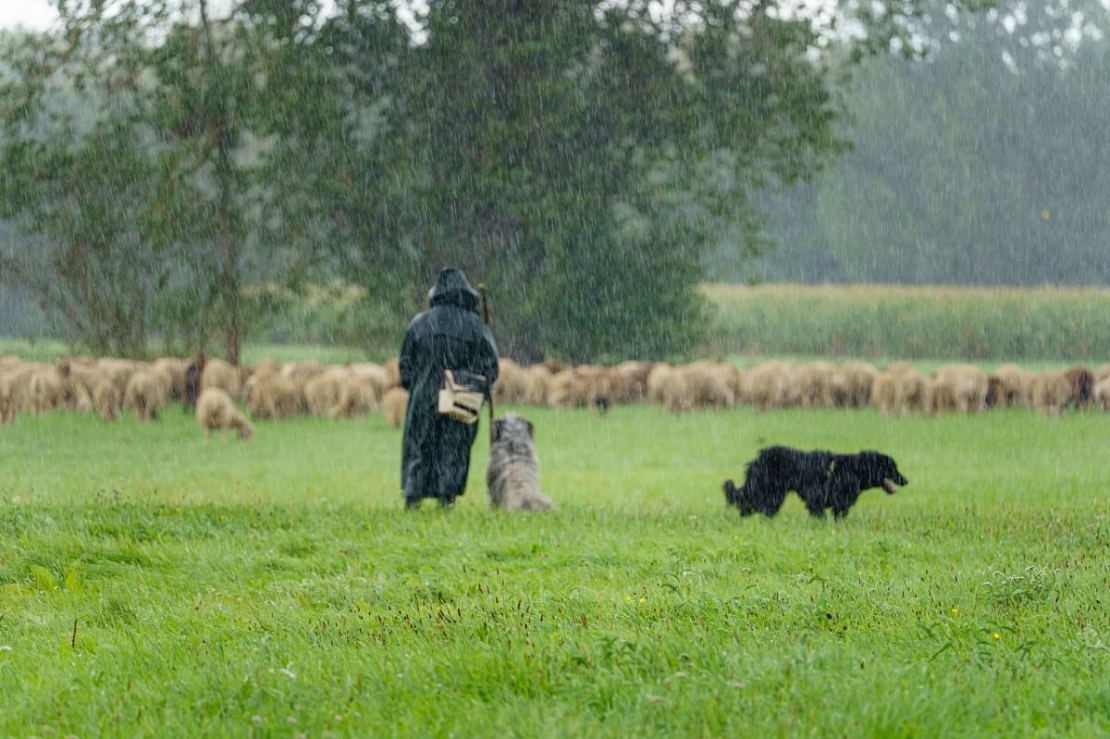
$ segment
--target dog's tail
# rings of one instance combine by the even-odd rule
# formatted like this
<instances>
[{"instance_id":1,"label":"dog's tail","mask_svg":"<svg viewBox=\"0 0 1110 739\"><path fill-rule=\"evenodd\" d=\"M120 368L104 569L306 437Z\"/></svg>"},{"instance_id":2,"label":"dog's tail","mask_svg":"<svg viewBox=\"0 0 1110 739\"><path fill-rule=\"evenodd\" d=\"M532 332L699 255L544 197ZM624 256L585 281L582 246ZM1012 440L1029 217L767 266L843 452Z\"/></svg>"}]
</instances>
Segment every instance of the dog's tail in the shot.
<instances>
[{"instance_id":1,"label":"dog's tail","mask_svg":"<svg viewBox=\"0 0 1110 739\"><path fill-rule=\"evenodd\" d=\"M739 490L735 485L733 480L730 479L725 481L723 488L725 495L727 504L737 506L739 505Z\"/></svg>"}]
</instances>

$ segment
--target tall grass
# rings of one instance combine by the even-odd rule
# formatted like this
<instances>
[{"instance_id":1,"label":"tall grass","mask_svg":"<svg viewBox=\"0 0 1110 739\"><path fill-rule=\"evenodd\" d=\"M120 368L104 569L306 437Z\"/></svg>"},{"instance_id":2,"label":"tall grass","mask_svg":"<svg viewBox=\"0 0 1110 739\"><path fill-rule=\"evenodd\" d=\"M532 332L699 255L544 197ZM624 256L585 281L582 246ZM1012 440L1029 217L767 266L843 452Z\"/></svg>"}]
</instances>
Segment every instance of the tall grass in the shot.
<instances>
[{"instance_id":1,"label":"tall grass","mask_svg":"<svg viewBox=\"0 0 1110 739\"><path fill-rule=\"evenodd\" d=\"M888 286L811 286L783 285L747 286L706 285L702 290L716 310L710 336L717 352L771 355L800 355L987 360L1047 360L1110 361L1110 289L912 287Z\"/></svg>"}]
</instances>

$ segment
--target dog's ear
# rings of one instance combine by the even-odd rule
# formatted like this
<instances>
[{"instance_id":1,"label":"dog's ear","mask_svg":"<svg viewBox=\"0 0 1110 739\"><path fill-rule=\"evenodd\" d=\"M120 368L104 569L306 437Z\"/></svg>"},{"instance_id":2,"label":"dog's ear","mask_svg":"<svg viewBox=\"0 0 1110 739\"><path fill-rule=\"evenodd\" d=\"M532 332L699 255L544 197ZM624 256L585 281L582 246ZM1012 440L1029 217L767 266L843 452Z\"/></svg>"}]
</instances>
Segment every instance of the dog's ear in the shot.
<instances>
[{"instance_id":1,"label":"dog's ear","mask_svg":"<svg viewBox=\"0 0 1110 739\"><path fill-rule=\"evenodd\" d=\"M501 433L503 425L503 421L500 419L493 421L493 441L499 441L501 437Z\"/></svg>"},{"instance_id":2,"label":"dog's ear","mask_svg":"<svg viewBox=\"0 0 1110 739\"><path fill-rule=\"evenodd\" d=\"M525 420L528 432L529 438L534 440L534 426L532 422Z\"/></svg>"}]
</instances>

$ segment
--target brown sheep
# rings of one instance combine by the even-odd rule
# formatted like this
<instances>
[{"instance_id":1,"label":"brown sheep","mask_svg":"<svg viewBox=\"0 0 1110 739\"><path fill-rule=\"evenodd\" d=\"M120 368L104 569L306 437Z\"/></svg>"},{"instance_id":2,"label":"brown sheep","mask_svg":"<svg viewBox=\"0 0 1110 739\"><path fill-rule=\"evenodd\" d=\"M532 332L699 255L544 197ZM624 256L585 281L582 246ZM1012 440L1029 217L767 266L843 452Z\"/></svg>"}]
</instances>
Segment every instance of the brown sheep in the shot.
<instances>
[{"instance_id":1,"label":"brown sheep","mask_svg":"<svg viewBox=\"0 0 1110 739\"><path fill-rule=\"evenodd\" d=\"M1100 365L1095 372L1096 380L1101 382L1103 380L1110 379L1110 363Z\"/></svg>"},{"instance_id":2,"label":"brown sheep","mask_svg":"<svg viewBox=\"0 0 1110 739\"><path fill-rule=\"evenodd\" d=\"M186 360L172 357L160 357L151 362L150 370L160 377L167 390L167 396L169 400L179 402L183 399L185 394L186 374L190 363Z\"/></svg>"},{"instance_id":3,"label":"brown sheep","mask_svg":"<svg viewBox=\"0 0 1110 739\"><path fill-rule=\"evenodd\" d=\"M306 408L303 391L299 385L277 373L269 373L260 377L256 375L247 383L250 390L247 400L247 404L250 415L257 419L265 419L282 420L292 418Z\"/></svg>"},{"instance_id":4,"label":"brown sheep","mask_svg":"<svg viewBox=\"0 0 1110 739\"><path fill-rule=\"evenodd\" d=\"M872 403L877 406L884 416L897 417L914 411L930 413L932 409L932 399L931 384L923 374L907 362L898 362L891 365L876 377L872 387Z\"/></svg>"},{"instance_id":5,"label":"brown sheep","mask_svg":"<svg viewBox=\"0 0 1110 739\"><path fill-rule=\"evenodd\" d=\"M799 398L794 380L794 368L786 362L774 360L762 363L748 370L744 375L743 394L757 412L764 412L772 409L788 407L796 404Z\"/></svg>"},{"instance_id":6,"label":"brown sheep","mask_svg":"<svg viewBox=\"0 0 1110 739\"><path fill-rule=\"evenodd\" d=\"M686 365L682 370L689 375L695 408L710 408L721 410L734 407L736 403L733 378L735 370L729 363L702 361Z\"/></svg>"},{"instance_id":7,"label":"brown sheep","mask_svg":"<svg viewBox=\"0 0 1110 739\"><path fill-rule=\"evenodd\" d=\"M400 427L404 424L407 413L409 398L409 392L400 387L395 387L388 390L383 398L383 409L385 418L388 424L392 428L396 428Z\"/></svg>"},{"instance_id":8,"label":"brown sheep","mask_svg":"<svg viewBox=\"0 0 1110 739\"><path fill-rule=\"evenodd\" d=\"M497 404L515 404L523 402L527 387L524 369L514 360L502 357L498 362L499 366L498 376L492 387L492 393L493 401Z\"/></svg>"},{"instance_id":9,"label":"brown sheep","mask_svg":"<svg viewBox=\"0 0 1110 739\"><path fill-rule=\"evenodd\" d=\"M345 367L331 367L304 383L304 395L307 407L311 414L318 417L329 417L339 401L341 385L352 375Z\"/></svg>"},{"instance_id":10,"label":"brown sheep","mask_svg":"<svg viewBox=\"0 0 1110 739\"><path fill-rule=\"evenodd\" d=\"M950 364L938 368L934 375L933 394L934 411L939 414L952 410L964 413L979 413L986 409L985 403L988 386L986 373L977 367L966 364Z\"/></svg>"},{"instance_id":11,"label":"brown sheep","mask_svg":"<svg viewBox=\"0 0 1110 739\"><path fill-rule=\"evenodd\" d=\"M157 414L166 406L168 393L160 378L154 373L148 370L143 370L133 373L128 382L124 395L126 407L133 411L137 422L142 423L157 420Z\"/></svg>"},{"instance_id":12,"label":"brown sheep","mask_svg":"<svg viewBox=\"0 0 1110 739\"><path fill-rule=\"evenodd\" d=\"M826 408L833 407L832 380L835 369L830 362L819 361L805 364L797 368L795 372L795 381L801 407L806 408Z\"/></svg>"},{"instance_id":13,"label":"brown sheep","mask_svg":"<svg viewBox=\"0 0 1110 739\"><path fill-rule=\"evenodd\" d=\"M196 418L198 424L204 432L205 441L208 441L213 430L220 430L222 439L228 429L234 429L240 439L247 440L252 439L255 428L236 407L231 395L221 388L210 387L201 391L197 401Z\"/></svg>"},{"instance_id":14,"label":"brown sheep","mask_svg":"<svg viewBox=\"0 0 1110 739\"><path fill-rule=\"evenodd\" d=\"M1067 408L1072 398L1072 384L1065 372L1048 371L1035 376L1031 384L1030 399L1032 407L1042 415L1052 417L1061 415Z\"/></svg>"},{"instance_id":15,"label":"brown sheep","mask_svg":"<svg viewBox=\"0 0 1110 739\"><path fill-rule=\"evenodd\" d=\"M985 403L986 408L991 409L1002 406L1003 400L1003 384L1001 378L995 375L989 375L987 379L988 382Z\"/></svg>"},{"instance_id":16,"label":"brown sheep","mask_svg":"<svg viewBox=\"0 0 1110 739\"><path fill-rule=\"evenodd\" d=\"M389 387L392 388L401 386L400 363L399 357L394 357L387 362L385 366L389 379Z\"/></svg>"},{"instance_id":17,"label":"brown sheep","mask_svg":"<svg viewBox=\"0 0 1110 739\"><path fill-rule=\"evenodd\" d=\"M523 402L530 405L541 406L547 405L549 388L552 376L551 372L543 364L533 364L525 370L525 378L526 390Z\"/></svg>"},{"instance_id":18,"label":"brown sheep","mask_svg":"<svg viewBox=\"0 0 1110 739\"><path fill-rule=\"evenodd\" d=\"M835 406L842 408L860 408L869 404L872 396L873 385L878 373L874 366L867 362L847 362L834 369L830 382L830 392Z\"/></svg>"},{"instance_id":19,"label":"brown sheep","mask_svg":"<svg viewBox=\"0 0 1110 739\"><path fill-rule=\"evenodd\" d=\"M652 368L647 377L647 398L648 402L659 405L665 404L665 389L669 376L675 369L666 363L657 363Z\"/></svg>"},{"instance_id":20,"label":"brown sheep","mask_svg":"<svg viewBox=\"0 0 1110 739\"><path fill-rule=\"evenodd\" d=\"M381 398L391 386L391 380L388 371L382 366L372 363L367 362L365 363L356 363L349 366L349 369L353 375L369 380L374 386L378 398Z\"/></svg>"},{"instance_id":21,"label":"brown sheep","mask_svg":"<svg viewBox=\"0 0 1110 739\"><path fill-rule=\"evenodd\" d=\"M995 374L1000 383L999 394L999 405L1006 408L1024 405L1028 407L1032 407L1030 400L1031 385L1035 374L1014 364L1003 364L996 369Z\"/></svg>"},{"instance_id":22,"label":"brown sheep","mask_svg":"<svg viewBox=\"0 0 1110 739\"><path fill-rule=\"evenodd\" d=\"M1093 399L1093 391L1096 381L1094 373L1088 368L1081 366L1074 366L1063 371L1071 387L1071 400L1077 410L1082 410L1089 407Z\"/></svg>"},{"instance_id":23,"label":"brown sheep","mask_svg":"<svg viewBox=\"0 0 1110 739\"><path fill-rule=\"evenodd\" d=\"M1110 411L1110 375L1108 377L1099 381L1095 386L1093 395L1096 406L1103 411Z\"/></svg>"},{"instance_id":24,"label":"brown sheep","mask_svg":"<svg viewBox=\"0 0 1110 739\"><path fill-rule=\"evenodd\" d=\"M102 421L114 421L119 417L123 403L123 395L114 382L107 378L102 378L97 384L93 392L93 403L97 414Z\"/></svg>"},{"instance_id":25,"label":"brown sheep","mask_svg":"<svg viewBox=\"0 0 1110 739\"><path fill-rule=\"evenodd\" d=\"M380 401L380 396L376 385L369 378L358 376L352 373L340 382L338 398L330 413L331 418L354 418L368 415L378 408Z\"/></svg>"},{"instance_id":26,"label":"brown sheep","mask_svg":"<svg viewBox=\"0 0 1110 739\"><path fill-rule=\"evenodd\" d=\"M548 392L548 405L553 408L561 410L569 410L585 405L586 387L581 377L573 369L567 369L553 375L550 381Z\"/></svg>"},{"instance_id":27,"label":"brown sheep","mask_svg":"<svg viewBox=\"0 0 1110 739\"><path fill-rule=\"evenodd\" d=\"M616 382L614 390L614 403L638 403L644 401L648 395L648 380L654 365L648 362L630 361L619 364L614 370Z\"/></svg>"},{"instance_id":28,"label":"brown sheep","mask_svg":"<svg viewBox=\"0 0 1110 739\"><path fill-rule=\"evenodd\" d=\"M16 419L16 411L14 399L12 391L12 384L7 372L0 368L0 426L14 423Z\"/></svg>"},{"instance_id":29,"label":"brown sheep","mask_svg":"<svg viewBox=\"0 0 1110 739\"><path fill-rule=\"evenodd\" d=\"M233 398L239 397L242 389L242 384L238 368L219 358L208 358L205 363L200 384L200 391L211 388L220 388Z\"/></svg>"},{"instance_id":30,"label":"brown sheep","mask_svg":"<svg viewBox=\"0 0 1110 739\"><path fill-rule=\"evenodd\" d=\"M29 410L35 415L63 409L65 405L65 388L61 377L54 367L50 367L36 370L30 377L29 392Z\"/></svg>"}]
</instances>

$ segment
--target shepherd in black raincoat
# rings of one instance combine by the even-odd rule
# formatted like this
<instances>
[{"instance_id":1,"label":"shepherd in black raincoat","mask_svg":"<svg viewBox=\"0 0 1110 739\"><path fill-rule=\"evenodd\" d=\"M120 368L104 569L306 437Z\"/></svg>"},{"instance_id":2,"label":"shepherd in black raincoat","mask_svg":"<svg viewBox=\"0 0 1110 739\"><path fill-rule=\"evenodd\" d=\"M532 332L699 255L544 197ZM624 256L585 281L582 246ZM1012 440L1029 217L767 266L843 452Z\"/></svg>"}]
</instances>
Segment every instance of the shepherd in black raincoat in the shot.
<instances>
[{"instance_id":1,"label":"shepherd in black raincoat","mask_svg":"<svg viewBox=\"0 0 1110 739\"><path fill-rule=\"evenodd\" d=\"M443 506L450 506L464 491L468 476L471 449L479 424L465 424L438 413L438 393L444 387L444 370L463 370L486 377L490 387L498 375L498 353L492 334L478 313L480 296L459 269L447 268L442 270L429 294L430 309L416 316L407 328L400 355L401 384L410 394L404 430L402 470L402 485L407 507L417 506L423 498L437 498Z\"/></svg>"}]
</instances>

